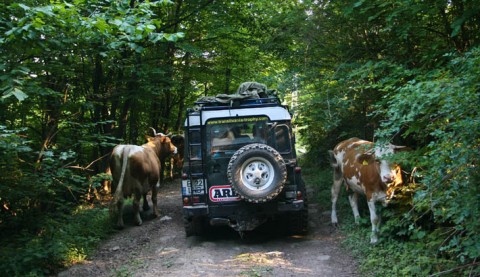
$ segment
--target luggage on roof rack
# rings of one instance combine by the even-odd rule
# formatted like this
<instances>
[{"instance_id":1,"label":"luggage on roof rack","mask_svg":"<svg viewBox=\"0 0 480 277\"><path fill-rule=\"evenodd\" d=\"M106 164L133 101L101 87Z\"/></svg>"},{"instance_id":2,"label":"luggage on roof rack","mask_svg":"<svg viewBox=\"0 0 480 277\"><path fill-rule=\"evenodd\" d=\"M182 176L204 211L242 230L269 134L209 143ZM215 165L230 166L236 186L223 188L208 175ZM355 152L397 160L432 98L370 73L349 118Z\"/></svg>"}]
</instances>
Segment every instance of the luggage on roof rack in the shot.
<instances>
[{"instance_id":1,"label":"luggage on roof rack","mask_svg":"<svg viewBox=\"0 0 480 277\"><path fill-rule=\"evenodd\" d=\"M256 82L243 82L239 87L235 94L219 94L215 96L208 96L200 97L195 103L195 110L199 110L201 107L210 106L237 106L250 105L273 104L280 104L280 101L276 95L275 90L268 90L266 85Z\"/></svg>"}]
</instances>

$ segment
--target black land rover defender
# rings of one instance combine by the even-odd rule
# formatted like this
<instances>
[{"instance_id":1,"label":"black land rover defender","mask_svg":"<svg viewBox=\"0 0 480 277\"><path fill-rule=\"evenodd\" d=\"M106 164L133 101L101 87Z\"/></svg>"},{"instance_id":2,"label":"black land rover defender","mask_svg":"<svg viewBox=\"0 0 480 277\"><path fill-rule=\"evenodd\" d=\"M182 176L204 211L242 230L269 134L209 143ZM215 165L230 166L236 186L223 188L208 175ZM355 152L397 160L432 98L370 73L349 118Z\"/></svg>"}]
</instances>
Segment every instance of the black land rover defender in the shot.
<instances>
[{"instance_id":1,"label":"black land rover defender","mask_svg":"<svg viewBox=\"0 0 480 277\"><path fill-rule=\"evenodd\" d=\"M267 94L266 86L259 83L251 82L242 84L236 94L201 98L195 103L195 107L187 110L185 125L185 155L182 179L182 195L184 220L186 235L202 235L208 225L227 225L239 232L250 231L270 220L284 222L285 229L291 233L306 233L308 219L308 211L306 201L306 190L296 158L295 139L291 124L291 115L286 107L281 104L278 98Z\"/></svg>"}]
</instances>

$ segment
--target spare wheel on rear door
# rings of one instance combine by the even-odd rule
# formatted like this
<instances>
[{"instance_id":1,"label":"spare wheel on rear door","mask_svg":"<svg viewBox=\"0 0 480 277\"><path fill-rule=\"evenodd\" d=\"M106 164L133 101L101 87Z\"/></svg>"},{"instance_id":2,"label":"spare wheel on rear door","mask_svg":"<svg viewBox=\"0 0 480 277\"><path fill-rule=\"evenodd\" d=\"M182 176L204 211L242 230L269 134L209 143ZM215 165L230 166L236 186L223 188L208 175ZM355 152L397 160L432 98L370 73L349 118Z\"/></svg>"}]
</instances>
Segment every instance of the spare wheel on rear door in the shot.
<instances>
[{"instance_id":1,"label":"spare wheel on rear door","mask_svg":"<svg viewBox=\"0 0 480 277\"><path fill-rule=\"evenodd\" d=\"M249 202L257 203L269 201L278 195L282 190L285 183L287 174L285 162L279 153L273 148L264 144L255 143L244 146L237 151L230 159L227 170L227 175L232 187L241 198Z\"/></svg>"}]
</instances>

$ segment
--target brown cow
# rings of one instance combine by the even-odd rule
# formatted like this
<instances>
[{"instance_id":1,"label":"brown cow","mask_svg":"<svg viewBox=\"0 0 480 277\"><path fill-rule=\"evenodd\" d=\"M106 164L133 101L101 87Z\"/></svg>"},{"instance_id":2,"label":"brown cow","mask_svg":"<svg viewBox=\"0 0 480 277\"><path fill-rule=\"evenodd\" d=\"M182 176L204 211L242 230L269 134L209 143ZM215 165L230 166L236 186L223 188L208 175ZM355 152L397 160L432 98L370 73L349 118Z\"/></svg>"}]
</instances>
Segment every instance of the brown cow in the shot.
<instances>
[{"instance_id":1,"label":"brown cow","mask_svg":"<svg viewBox=\"0 0 480 277\"><path fill-rule=\"evenodd\" d=\"M332 207L331 220L334 225L338 224L336 209L336 204L342 182L353 192L349 196L349 201L355 218L355 222L358 223L360 217L358 209L358 194L362 194L366 196L370 214L370 218L372 226L371 243L377 243L378 239L377 234L379 230L380 219L377 215L375 207L375 202L381 202L385 207L387 203L386 194L387 184L393 182L400 183L400 180L395 180L395 178L401 178L401 174L397 174L398 166L390 164L384 157L393 153L397 150L405 147L390 144L384 145L375 145L371 142L356 138L352 138L339 143L333 150L329 152L331 159L331 165L334 170L334 182L332 188Z\"/></svg>"},{"instance_id":2,"label":"brown cow","mask_svg":"<svg viewBox=\"0 0 480 277\"><path fill-rule=\"evenodd\" d=\"M155 137L146 136L148 142L142 146L132 145L118 145L113 149L110 161L110 166L113 180L112 187L112 193L114 190L114 196L111 206L117 208L118 215L117 226L122 229L124 225L123 218L123 206L124 198L134 195L133 207L134 215L134 221L137 225L141 225L142 221L139 210L140 200L143 196L144 200L143 207L145 211L149 208L146 199L146 194L152 189L153 214L157 217L160 215L157 207L157 190L160 185L160 162L159 158L163 152L176 153L177 150L168 137L158 133Z\"/></svg>"},{"instance_id":3,"label":"brown cow","mask_svg":"<svg viewBox=\"0 0 480 277\"><path fill-rule=\"evenodd\" d=\"M181 175L181 171L183 167L184 155L185 140L183 136L178 134L176 135L172 135L171 138L172 143L177 147L177 153L171 156L170 163L170 178L173 179L175 174L177 174Z\"/></svg>"}]
</instances>

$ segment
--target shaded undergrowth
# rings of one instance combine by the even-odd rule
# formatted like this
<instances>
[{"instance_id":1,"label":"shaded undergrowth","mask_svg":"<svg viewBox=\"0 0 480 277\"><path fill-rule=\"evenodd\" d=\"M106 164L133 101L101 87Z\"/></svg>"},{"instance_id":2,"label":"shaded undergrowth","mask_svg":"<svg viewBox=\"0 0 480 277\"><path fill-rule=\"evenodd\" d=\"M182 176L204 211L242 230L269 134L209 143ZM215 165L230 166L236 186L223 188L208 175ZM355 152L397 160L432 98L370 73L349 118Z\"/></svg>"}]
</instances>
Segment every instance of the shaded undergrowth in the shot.
<instances>
[{"instance_id":1,"label":"shaded undergrowth","mask_svg":"<svg viewBox=\"0 0 480 277\"><path fill-rule=\"evenodd\" d=\"M347 193L343 188L337 206L340 224L340 230L345 238L342 244L352 255L359 264L359 273L363 276L480 276L479 259L467 260L457 256L450 256L452 247L449 241L456 230L454 226L444 225L434 225L429 214L415 215L412 211L412 199L415 190L419 189L417 184L409 184L401 189L397 194L397 198L391 202L387 208L381 209L382 219L379 244L370 245L370 239L371 226L365 197L360 198L359 205L362 218L359 224L355 224L347 198ZM314 201L318 203L323 213L331 210L330 190L332 182L331 168L318 169L311 165L305 165L303 169L303 176L307 184L314 188L316 195ZM475 251L476 246L472 245L471 251Z\"/></svg>"}]
</instances>

